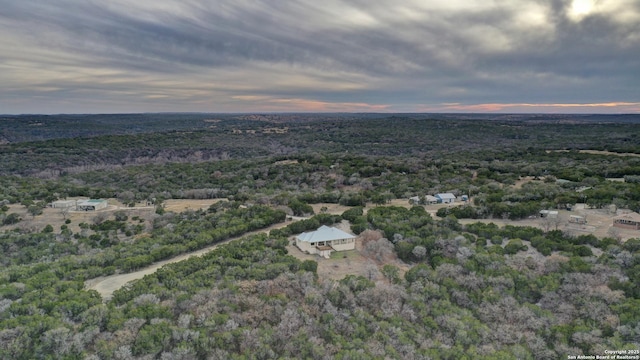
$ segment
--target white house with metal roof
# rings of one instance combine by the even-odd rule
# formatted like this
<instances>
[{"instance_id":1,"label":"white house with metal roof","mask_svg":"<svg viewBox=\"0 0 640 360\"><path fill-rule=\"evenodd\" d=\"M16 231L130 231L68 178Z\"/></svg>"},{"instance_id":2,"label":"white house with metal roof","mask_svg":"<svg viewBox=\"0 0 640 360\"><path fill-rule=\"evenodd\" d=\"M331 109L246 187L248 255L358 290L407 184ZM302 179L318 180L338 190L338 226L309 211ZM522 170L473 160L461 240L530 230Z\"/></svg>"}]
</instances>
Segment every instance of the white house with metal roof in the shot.
<instances>
[{"instance_id":1,"label":"white house with metal roof","mask_svg":"<svg viewBox=\"0 0 640 360\"><path fill-rule=\"evenodd\" d=\"M355 249L355 240L356 236L345 232L339 229L323 225L315 231L302 233L296 237L296 246L301 250L313 254L317 254L325 258L329 258L331 251L343 251Z\"/></svg>"}]
</instances>

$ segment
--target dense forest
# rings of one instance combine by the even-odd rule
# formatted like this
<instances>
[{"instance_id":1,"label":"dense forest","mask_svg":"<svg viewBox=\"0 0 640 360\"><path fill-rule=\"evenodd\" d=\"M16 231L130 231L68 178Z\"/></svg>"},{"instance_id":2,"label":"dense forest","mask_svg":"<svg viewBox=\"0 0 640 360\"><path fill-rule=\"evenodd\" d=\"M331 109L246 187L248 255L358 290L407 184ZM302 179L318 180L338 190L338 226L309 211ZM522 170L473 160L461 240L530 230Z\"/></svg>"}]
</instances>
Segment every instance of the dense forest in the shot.
<instances>
[{"instance_id":1,"label":"dense forest","mask_svg":"<svg viewBox=\"0 0 640 360\"><path fill-rule=\"evenodd\" d=\"M640 230L626 237L613 230L605 236L565 231L554 222L499 226L495 223L537 218L541 209L571 209L577 204L594 210L640 212L640 116L564 115L295 114L133 114L113 115L1 116L0 126L0 358L15 359L511 359L565 358L569 356L623 354L640 359ZM366 270L334 279L323 275L318 266L348 260L348 256L310 260L294 254L290 245L292 236L326 225L346 225L358 238L357 252L369 260ZM172 263L115 291L109 299L86 287L87 280L136 271L152 264L216 244L220 245L203 255ZM121 209L98 211L82 223L66 211L47 208L55 200L102 197L122 205ZM471 200L427 211L423 196L446 192ZM210 207L181 211L166 210L168 200L217 200ZM313 211L315 205L340 204L342 212ZM408 198L421 199L409 206Z\"/></svg>"}]
</instances>

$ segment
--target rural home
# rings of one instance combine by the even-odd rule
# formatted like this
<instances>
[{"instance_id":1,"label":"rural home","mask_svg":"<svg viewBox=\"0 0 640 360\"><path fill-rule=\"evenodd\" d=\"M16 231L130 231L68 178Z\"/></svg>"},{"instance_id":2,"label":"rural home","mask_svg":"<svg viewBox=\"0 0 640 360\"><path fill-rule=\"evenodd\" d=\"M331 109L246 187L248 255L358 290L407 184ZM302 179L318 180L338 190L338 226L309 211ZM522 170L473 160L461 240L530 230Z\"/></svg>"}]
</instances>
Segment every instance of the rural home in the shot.
<instances>
[{"instance_id":1,"label":"rural home","mask_svg":"<svg viewBox=\"0 0 640 360\"><path fill-rule=\"evenodd\" d=\"M438 201L438 203L452 203L456 201L456 196L451 193L439 193L435 195L435 199L436 197Z\"/></svg>"},{"instance_id":2,"label":"rural home","mask_svg":"<svg viewBox=\"0 0 640 360\"><path fill-rule=\"evenodd\" d=\"M621 228L631 229L638 230L640 229L640 214L633 212L620 215L613 218L613 226Z\"/></svg>"},{"instance_id":3,"label":"rural home","mask_svg":"<svg viewBox=\"0 0 640 360\"><path fill-rule=\"evenodd\" d=\"M343 251L355 249L355 235L350 234L336 228L330 227L323 225L315 231L302 233L296 237L296 245L301 251L319 255L326 258L329 258L331 251Z\"/></svg>"},{"instance_id":4,"label":"rural home","mask_svg":"<svg viewBox=\"0 0 640 360\"><path fill-rule=\"evenodd\" d=\"M80 201L77 204L77 210L84 211L96 211L102 209L107 208L108 204L109 203L105 200L99 199L92 199L88 200Z\"/></svg>"}]
</instances>

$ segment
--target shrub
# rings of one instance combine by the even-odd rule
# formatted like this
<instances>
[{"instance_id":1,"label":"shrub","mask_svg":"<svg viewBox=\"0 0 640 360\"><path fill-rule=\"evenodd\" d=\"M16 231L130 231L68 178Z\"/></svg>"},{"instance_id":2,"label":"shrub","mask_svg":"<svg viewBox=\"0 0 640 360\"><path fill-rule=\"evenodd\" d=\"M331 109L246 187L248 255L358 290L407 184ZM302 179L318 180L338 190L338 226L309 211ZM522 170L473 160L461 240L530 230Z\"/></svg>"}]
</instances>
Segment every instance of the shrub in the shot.
<instances>
[{"instance_id":1,"label":"shrub","mask_svg":"<svg viewBox=\"0 0 640 360\"><path fill-rule=\"evenodd\" d=\"M590 247L586 246L582 245L584 246L578 246L573 249L573 255L582 257L587 256L591 256L594 254L593 253Z\"/></svg>"},{"instance_id":2,"label":"shrub","mask_svg":"<svg viewBox=\"0 0 640 360\"><path fill-rule=\"evenodd\" d=\"M505 246L504 251L505 254L514 254L520 251L525 251L529 248L525 245L524 245L520 239L511 239L508 244Z\"/></svg>"},{"instance_id":3,"label":"shrub","mask_svg":"<svg viewBox=\"0 0 640 360\"><path fill-rule=\"evenodd\" d=\"M2 223L4 224L2 225L10 225L18 223L21 219L18 214L14 213L9 213L4 219Z\"/></svg>"}]
</instances>

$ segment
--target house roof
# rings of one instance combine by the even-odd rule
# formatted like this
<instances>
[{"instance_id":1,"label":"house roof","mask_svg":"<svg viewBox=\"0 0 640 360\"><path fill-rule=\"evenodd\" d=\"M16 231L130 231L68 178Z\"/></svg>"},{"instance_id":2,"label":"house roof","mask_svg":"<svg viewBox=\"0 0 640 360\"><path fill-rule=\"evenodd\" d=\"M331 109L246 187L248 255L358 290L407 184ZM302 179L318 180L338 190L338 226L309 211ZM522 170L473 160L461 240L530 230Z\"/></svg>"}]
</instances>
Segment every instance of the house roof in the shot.
<instances>
[{"instance_id":1,"label":"house roof","mask_svg":"<svg viewBox=\"0 0 640 360\"><path fill-rule=\"evenodd\" d=\"M336 228L323 225L315 231L309 232L305 232L297 236L300 241L309 242L329 241L334 240L347 239L354 238L355 236L345 232Z\"/></svg>"},{"instance_id":2,"label":"house roof","mask_svg":"<svg viewBox=\"0 0 640 360\"><path fill-rule=\"evenodd\" d=\"M94 205L106 202L106 200L100 199L90 199L88 200L84 200L77 204L79 205Z\"/></svg>"},{"instance_id":3,"label":"house roof","mask_svg":"<svg viewBox=\"0 0 640 360\"><path fill-rule=\"evenodd\" d=\"M623 220L636 222L640 222L640 214L639 214L635 212L632 212L624 214L614 217L614 220Z\"/></svg>"},{"instance_id":4,"label":"house roof","mask_svg":"<svg viewBox=\"0 0 640 360\"><path fill-rule=\"evenodd\" d=\"M430 195L426 195L425 197L426 201L437 201L437 198L434 196Z\"/></svg>"},{"instance_id":5,"label":"house roof","mask_svg":"<svg viewBox=\"0 0 640 360\"><path fill-rule=\"evenodd\" d=\"M438 193L440 194L436 194L435 197L441 199L454 199L457 197L451 193Z\"/></svg>"}]
</instances>

